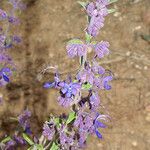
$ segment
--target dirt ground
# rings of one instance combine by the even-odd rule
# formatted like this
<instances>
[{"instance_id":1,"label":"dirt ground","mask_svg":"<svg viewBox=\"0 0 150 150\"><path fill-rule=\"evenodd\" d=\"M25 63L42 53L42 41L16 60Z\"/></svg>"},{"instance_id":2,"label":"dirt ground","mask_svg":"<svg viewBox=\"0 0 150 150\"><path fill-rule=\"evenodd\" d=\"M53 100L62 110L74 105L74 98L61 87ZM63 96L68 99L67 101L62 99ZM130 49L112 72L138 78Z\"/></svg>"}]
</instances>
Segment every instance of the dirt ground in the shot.
<instances>
[{"instance_id":1,"label":"dirt ground","mask_svg":"<svg viewBox=\"0 0 150 150\"><path fill-rule=\"evenodd\" d=\"M111 54L99 62L106 68L109 69L113 72L115 77L112 83L112 90L107 92L101 92L101 101L105 108L105 111L110 115L112 119L107 129L102 130L103 140L99 140L95 137L90 137L87 150L150 150L150 41L148 37L150 36L150 0L120 0L116 3L108 7L117 8L117 12L108 16L105 21L105 26L101 31L96 40L106 40L110 42ZM27 8L21 16L22 23L18 30L19 34L22 35L23 41L20 46L16 46L11 50L11 54L17 65L18 71L10 84L4 89L0 90L4 98L4 102L0 106L0 138L5 134L12 133L13 129L15 129L15 125L10 121L9 117L15 117L26 108L29 108L32 112L32 127L35 133L41 132L41 128L44 121L46 120L50 113L58 114L66 111L57 105L56 98L58 93L54 89L48 90L43 89L42 84L48 80L53 80L53 71L47 72L41 79L40 71L49 65L52 66L57 66L64 77L68 73L74 73L78 66L78 60L72 60L67 58L65 47L66 42L71 38L77 37L84 38L84 30L86 23L85 13L78 4L76 0L28 0Z\"/></svg>"}]
</instances>

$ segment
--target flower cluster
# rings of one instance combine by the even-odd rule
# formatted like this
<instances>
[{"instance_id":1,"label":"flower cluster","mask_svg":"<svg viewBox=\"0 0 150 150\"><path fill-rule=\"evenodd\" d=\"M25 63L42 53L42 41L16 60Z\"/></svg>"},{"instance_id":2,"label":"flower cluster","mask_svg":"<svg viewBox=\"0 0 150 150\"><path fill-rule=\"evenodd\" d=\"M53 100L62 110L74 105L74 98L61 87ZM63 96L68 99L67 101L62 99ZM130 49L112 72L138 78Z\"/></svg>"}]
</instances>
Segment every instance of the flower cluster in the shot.
<instances>
[{"instance_id":1,"label":"flower cluster","mask_svg":"<svg viewBox=\"0 0 150 150\"><path fill-rule=\"evenodd\" d=\"M30 126L29 119L31 116L31 112L27 110L25 110L20 116L19 114L18 121L20 125L23 129L25 133L31 134Z\"/></svg>"},{"instance_id":2,"label":"flower cluster","mask_svg":"<svg viewBox=\"0 0 150 150\"><path fill-rule=\"evenodd\" d=\"M86 7L86 11L89 17L90 22L87 29L88 34L94 37L98 35L99 31L104 25L104 19L105 21L104 17L108 15L108 10L106 6L109 4L109 0L97 0L94 2L87 3L89 4Z\"/></svg>"},{"instance_id":3,"label":"flower cluster","mask_svg":"<svg viewBox=\"0 0 150 150\"><path fill-rule=\"evenodd\" d=\"M88 136L94 134L101 139L103 135L99 132L101 128L105 128L107 126L102 122L108 120L109 116L98 113L101 105L99 93L99 90L110 90L111 88L110 82L113 78L112 73L99 65L98 60L109 54L109 43L106 41L96 42L98 41L92 41L92 38L98 34L99 30L103 25L104 21L104 17L108 14L108 9L105 7L109 4L109 0L95 0L97 1L86 3L82 3L82 6L85 8L88 15L88 27L86 31L86 41L84 42L78 38L73 39L68 42L66 47L67 53L70 58L79 57L80 61L80 68L74 77L74 78L70 77L62 81L60 76L57 73L57 79L52 82L46 82L44 85L45 88L55 88L59 90L60 94L58 98L58 103L62 106L66 108L72 107L72 112L68 116L63 118L59 117L59 121L56 123L54 120L50 119L50 123L46 122L43 128L43 134L48 140L52 141L61 149L79 149L85 146ZM93 49L94 55L92 60L87 60L87 55L88 49ZM69 123L68 122L68 118L72 118Z\"/></svg>"},{"instance_id":4,"label":"flower cluster","mask_svg":"<svg viewBox=\"0 0 150 150\"><path fill-rule=\"evenodd\" d=\"M67 53L70 58L79 57L80 62L80 66L77 72L74 76L68 75L66 79L62 79L58 71L55 72L54 80L50 82L46 82L43 87L47 89L51 88L55 88L59 91L58 104L66 109L70 107L71 111L68 115L64 114L56 116L52 115L50 116L49 120L44 123L43 127L43 131L41 137L35 136L31 131L29 121L31 114L28 110L24 111L17 119L22 129L23 134L20 137L19 133L11 138L8 137L0 143L4 145L5 149L11 150L19 144L24 145L24 144L29 145L29 149L33 150L35 149L44 150L48 149L53 150L77 150L82 148L86 146L87 139L90 135L94 135L100 139L102 138L101 129L107 127L106 124L110 117L106 115L99 111L101 107L101 103L99 93L100 90L110 90L111 88L110 82L113 78L111 71L106 70L101 66L99 64L99 60L109 54L109 43L105 41L98 42L93 40L94 37L98 35L99 30L104 24L104 18L108 13L108 9L105 7L112 2L109 0L96 0L93 2L79 2L85 9L88 15L88 26L85 34L86 38L85 42L79 39L80 38L75 38L69 41L66 46ZM0 39L0 43L2 51L3 50L11 46L12 42L7 42L8 37L4 34L1 34ZM0 74L2 78L5 82L9 82L9 77L12 71L9 67L3 67ZM0 9L0 16L1 20L9 19L7 20L12 23L17 23L17 19L14 17L10 18L8 14ZM24 8L19 0L9 0L9 1L15 10L17 9ZM93 50L94 54L93 58L90 61L87 56L89 48ZM11 41L19 42L21 40L16 36L8 36L13 37ZM8 57L1 55L0 60L3 61L8 60Z\"/></svg>"},{"instance_id":5,"label":"flower cluster","mask_svg":"<svg viewBox=\"0 0 150 150\"><path fill-rule=\"evenodd\" d=\"M74 56L79 56L79 57L83 56L84 57L87 53L88 49L92 49L90 48L94 49L95 55L95 59L96 57L101 58L105 57L104 56L109 54L109 42L105 41L90 43L84 44L86 43L79 43L81 44L76 43L77 41L76 39L73 39L73 41L72 39L70 43L69 41L66 47L68 56L71 58L76 57ZM79 40L78 41L79 42L83 42Z\"/></svg>"},{"instance_id":6,"label":"flower cluster","mask_svg":"<svg viewBox=\"0 0 150 150\"><path fill-rule=\"evenodd\" d=\"M21 146L26 145L26 142L21 136L15 135L11 138L10 139L8 142L7 141L5 145L4 143L4 148L7 150L14 150L19 146L23 147Z\"/></svg>"},{"instance_id":7,"label":"flower cluster","mask_svg":"<svg viewBox=\"0 0 150 150\"><path fill-rule=\"evenodd\" d=\"M23 135L19 135L23 132L24 132L23 134L25 134L31 135L30 124L29 120L31 116L31 112L27 110L26 109L23 113L18 116L18 118L14 118L19 124L20 128L21 126L20 132L19 130L16 132L15 133L13 136L9 136L3 139L0 144L0 148L3 150L3 149L8 150L13 150L17 149L18 146L22 147L26 145L27 144L26 140L21 136Z\"/></svg>"},{"instance_id":8,"label":"flower cluster","mask_svg":"<svg viewBox=\"0 0 150 150\"><path fill-rule=\"evenodd\" d=\"M21 10L25 8L25 5L19 0L8 0L8 3L12 6L11 10L8 10L8 12L0 8L0 21L3 22L4 26L8 26L7 27L7 28L5 27L5 29L1 27L0 30L0 86L4 86L5 85L9 82L10 78L10 77L15 70L15 66L11 58L8 54L8 49L12 48L13 44L17 44L21 42L21 38L19 36L15 35L14 35L10 32L11 30L11 26L19 24L19 20L16 16L16 12Z\"/></svg>"}]
</instances>

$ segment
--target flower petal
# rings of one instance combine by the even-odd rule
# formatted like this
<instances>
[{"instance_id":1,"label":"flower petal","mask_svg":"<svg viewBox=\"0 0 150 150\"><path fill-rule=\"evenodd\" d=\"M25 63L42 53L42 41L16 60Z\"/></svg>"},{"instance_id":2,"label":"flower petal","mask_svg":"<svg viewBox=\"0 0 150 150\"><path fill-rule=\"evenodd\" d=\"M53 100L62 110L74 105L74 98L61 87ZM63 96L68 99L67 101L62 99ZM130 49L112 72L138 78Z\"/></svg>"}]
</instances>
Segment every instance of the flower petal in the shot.
<instances>
[{"instance_id":1,"label":"flower petal","mask_svg":"<svg viewBox=\"0 0 150 150\"><path fill-rule=\"evenodd\" d=\"M55 83L53 82L46 82L43 87L46 88L50 88L54 87Z\"/></svg>"},{"instance_id":2,"label":"flower petal","mask_svg":"<svg viewBox=\"0 0 150 150\"><path fill-rule=\"evenodd\" d=\"M102 135L97 129L95 132L98 138L101 139L102 139Z\"/></svg>"},{"instance_id":3,"label":"flower petal","mask_svg":"<svg viewBox=\"0 0 150 150\"><path fill-rule=\"evenodd\" d=\"M9 79L7 75L3 74L3 79L7 82L9 82Z\"/></svg>"}]
</instances>

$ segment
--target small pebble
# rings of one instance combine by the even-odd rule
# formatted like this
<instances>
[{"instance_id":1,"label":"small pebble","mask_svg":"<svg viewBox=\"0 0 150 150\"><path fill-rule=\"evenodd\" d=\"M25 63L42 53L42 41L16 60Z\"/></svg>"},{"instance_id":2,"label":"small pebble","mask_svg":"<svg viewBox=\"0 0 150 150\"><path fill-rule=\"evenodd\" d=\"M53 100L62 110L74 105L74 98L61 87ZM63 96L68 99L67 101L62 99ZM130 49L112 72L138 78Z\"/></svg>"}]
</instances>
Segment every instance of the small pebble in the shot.
<instances>
[{"instance_id":1,"label":"small pebble","mask_svg":"<svg viewBox=\"0 0 150 150\"><path fill-rule=\"evenodd\" d=\"M147 70L149 68L146 66L144 66L144 70Z\"/></svg>"},{"instance_id":2,"label":"small pebble","mask_svg":"<svg viewBox=\"0 0 150 150\"><path fill-rule=\"evenodd\" d=\"M133 29L136 30L142 29L141 28L141 26L137 26Z\"/></svg>"},{"instance_id":3,"label":"small pebble","mask_svg":"<svg viewBox=\"0 0 150 150\"><path fill-rule=\"evenodd\" d=\"M91 53L92 52L92 48L88 48L88 53Z\"/></svg>"},{"instance_id":4,"label":"small pebble","mask_svg":"<svg viewBox=\"0 0 150 150\"><path fill-rule=\"evenodd\" d=\"M104 144L100 143L98 144L97 145L97 146L102 148L104 146L102 145Z\"/></svg>"},{"instance_id":5,"label":"small pebble","mask_svg":"<svg viewBox=\"0 0 150 150\"><path fill-rule=\"evenodd\" d=\"M133 140L132 145L136 147L137 146L137 142L135 140L134 142Z\"/></svg>"},{"instance_id":6,"label":"small pebble","mask_svg":"<svg viewBox=\"0 0 150 150\"><path fill-rule=\"evenodd\" d=\"M130 56L131 54L131 52L129 50L127 53L126 51L126 56Z\"/></svg>"},{"instance_id":7,"label":"small pebble","mask_svg":"<svg viewBox=\"0 0 150 150\"><path fill-rule=\"evenodd\" d=\"M140 66L136 64L135 67L135 68L140 69L142 68Z\"/></svg>"},{"instance_id":8,"label":"small pebble","mask_svg":"<svg viewBox=\"0 0 150 150\"><path fill-rule=\"evenodd\" d=\"M150 122L150 114L149 112L145 118L146 121Z\"/></svg>"},{"instance_id":9,"label":"small pebble","mask_svg":"<svg viewBox=\"0 0 150 150\"><path fill-rule=\"evenodd\" d=\"M114 17L117 17L121 15L121 13L119 12L115 12L114 15Z\"/></svg>"}]
</instances>

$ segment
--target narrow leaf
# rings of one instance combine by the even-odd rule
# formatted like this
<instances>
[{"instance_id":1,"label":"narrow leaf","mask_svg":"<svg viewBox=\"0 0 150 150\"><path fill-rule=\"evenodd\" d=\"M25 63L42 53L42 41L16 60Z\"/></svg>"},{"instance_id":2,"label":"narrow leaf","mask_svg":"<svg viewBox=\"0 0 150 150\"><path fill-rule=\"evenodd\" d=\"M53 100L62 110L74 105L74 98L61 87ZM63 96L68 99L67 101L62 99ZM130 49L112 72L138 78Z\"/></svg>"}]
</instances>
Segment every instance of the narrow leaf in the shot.
<instances>
[{"instance_id":1,"label":"narrow leaf","mask_svg":"<svg viewBox=\"0 0 150 150\"><path fill-rule=\"evenodd\" d=\"M34 142L32 140L27 134L23 133L23 138L27 141L29 145L34 145Z\"/></svg>"},{"instance_id":2,"label":"narrow leaf","mask_svg":"<svg viewBox=\"0 0 150 150\"><path fill-rule=\"evenodd\" d=\"M9 136L5 138L0 142L2 143L6 143L11 140L11 137Z\"/></svg>"},{"instance_id":3,"label":"narrow leaf","mask_svg":"<svg viewBox=\"0 0 150 150\"><path fill-rule=\"evenodd\" d=\"M76 113L74 112L70 112L68 118L66 122L66 124L68 124L73 121L76 117Z\"/></svg>"},{"instance_id":4,"label":"narrow leaf","mask_svg":"<svg viewBox=\"0 0 150 150\"><path fill-rule=\"evenodd\" d=\"M86 32L86 42L89 43L90 43L90 42L92 38L93 37Z\"/></svg>"},{"instance_id":5,"label":"narrow leaf","mask_svg":"<svg viewBox=\"0 0 150 150\"><path fill-rule=\"evenodd\" d=\"M58 150L59 149L58 145L55 144L57 143L53 142L52 147L51 146L50 150Z\"/></svg>"},{"instance_id":6,"label":"narrow leaf","mask_svg":"<svg viewBox=\"0 0 150 150\"><path fill-rule=\"evenodd\" d=\"M141 35L142 39L146 40L146 41L150 42L150 35Z\"/></svg>"},{"instance_id":7,"label":"narrow leaf","mask_svg":"<svg viewBox=\"0 0 150 150\"><path fill-rule=\"evenodd\" d=\"M82 85L82 89L87 90L91 89L92 85L89 83L84 84Z\"/></svg>"},{"instance_id":8,"label":"narrow leaf","mask_svg":"<svg viewBox=\"0 0 150 150\"><path fill-rule=\"evenodd\" d=\"M44 150L43 146L38 144L36 145L35 145L37 149L38 150Z\"/></svg>"},{"instance_id":9,"label":"narrow leaf","mask_svg":"<svg viewBox=\"0 0 150 150\"><path fill-rule=\"evenodd\" d=\"M86 7L88 3L89 2L85 2L77 1L77 3L81 5L85 10L86 8Z\"/></svg>"},{"instance_id":10,"label":"narrow leaf","mask_svg":"<svg viewBox=\"0 0 150 150\"><path fill-rule=\"evenodd\" d=\"M26 150L33 150L34 146L34 145L30 147Z\"/></svg>"},{"instance_id":11,"label":"narrow leaf","mask_svg":"<svg viewBox=\"0 0 150 150\"><path fill-rule=\"evenodd\" d=\"M75 38L77 39L71 39L70 42L69 40L67 44L83 44L83 42L79 39Z\"/></svg>"},{"instance_id":12,"label":"narrow leaf","mask_svg":"<svg viewBox=\"0 0 150 150\"><path fill-rule=\"evenodd\" d=\"M119 0L109 0L109 4L111 4L117 2Z\"/></svg>"},{"instance_id":13,"label":"narrow leaf","mask_svg":"<svg viewBox=\"0 0 150 150\"><path fill-rule=\"evenodd\" d=\"M110 13L108 14L116 12L116 9L108 9L108 13Z\"/></svg>"},{"instance_id":14,"label":"narrow leaf","mask_svg":"<svg viewBox=\"0 0 150 150\"><path fill-rule=\"evenodd\" d=\"M57 127L59 127L60 123L60 119L59 118L55 118L54 121Z\"/></svg>"},{"instance_id":15,"label":"narrow leaf","mask_svg":"<svg viewBox=\"0 0 150 150\"><path fill-rule=\"evenodd\" d=\"M93 45L95 45L99 42L95 41L92 41L91 44Z\"/></svg>"}]
</instances>

